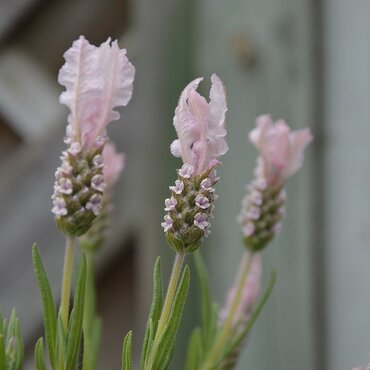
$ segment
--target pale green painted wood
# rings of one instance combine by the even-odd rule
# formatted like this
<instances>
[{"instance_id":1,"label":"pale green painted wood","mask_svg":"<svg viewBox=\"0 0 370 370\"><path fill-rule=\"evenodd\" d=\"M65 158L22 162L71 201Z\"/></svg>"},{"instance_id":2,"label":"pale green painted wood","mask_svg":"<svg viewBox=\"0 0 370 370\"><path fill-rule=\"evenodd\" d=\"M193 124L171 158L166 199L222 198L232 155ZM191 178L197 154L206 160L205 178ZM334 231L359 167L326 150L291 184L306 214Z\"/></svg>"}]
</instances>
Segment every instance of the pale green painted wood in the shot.
<instances>
[{"instance_id":1,"label":"pale green painted wood","mask_svg":"<svg viewBox=\"0 0 370 370\"><path fill-rule=\"evenodd\" d=\"M342 0L326 0L325 5L326 20L325 25L326 74L325 83L327 149L325 157L325 167L327 175L325 192L326 196L325 209L327 217L326 237L327 255L327 307L328 343L327 349L329 369L350 369L360 364L364 365L369 362L370 342L369 336L370 322L369 316L370 308L370 209L369 205L370 173L370 46L369 42L370 30L370 2L363 0L346 1Z\"/></svg>"},{"instance_id":2,"label":"pale green painted wood","mask_svg":"<svg viewBox=\"0 0 370 370\"><path fill-rule=\"evenodd\" d=\"M283 117L295 128L313 124L313 63L310 9L307 1L280 0L236 1L230 2L210 0L204 0L199 3L197 14L197 74L208 77L213 72L217 72L225 83L228 93L228 141L230 150L223 160L224 166L219 172L222 178L218 188L220 199L216 207L216 217L213 223L213 234L204 250L211 270L211 279L215 295L221 300L230 284L242 250L239 230L236 219L246 183L251 179L256 152L247 139L247 133L253 127L255 116L264 113L271 113L275 119ZM238 368L292 370L298 367L302 370L315 370L316 358L313 315L313 295L311 278L313 271L312 257L313 245L312 211L310 204L313 194L311 147L303 171L293 178L289 186L288 216L285 220L283 232L264 254L266 281L272 268L278 271L278 282L267 308L257 324ZM243 59L232 50L234 37L250 42L251 53L255 54L256 64L250 67L243 65Z\"/></svg>"}]
</instances>

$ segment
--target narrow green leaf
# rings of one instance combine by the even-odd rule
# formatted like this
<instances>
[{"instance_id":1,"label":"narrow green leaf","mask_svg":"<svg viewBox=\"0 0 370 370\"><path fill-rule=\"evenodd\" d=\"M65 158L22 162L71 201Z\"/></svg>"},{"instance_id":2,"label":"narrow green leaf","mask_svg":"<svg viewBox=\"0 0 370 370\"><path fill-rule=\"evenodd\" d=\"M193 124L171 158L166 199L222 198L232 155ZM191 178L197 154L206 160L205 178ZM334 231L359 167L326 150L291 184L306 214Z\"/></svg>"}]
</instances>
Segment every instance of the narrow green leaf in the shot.
<instances>
[{"instance_id":1,"label":"narrow green leaf","mask_svg":"<svg viewBox=\"0 0 370 370\"><path fill-rule=\"evenodd\" d=\"M6 362L5 345L5 339L3 335L1 333L0 335L0 370L6 370Z\"/></svg>"},{"instance_id":2,"label":"narrow green leaf","mask_svg":"<svg viewBox=\"0 0 370 370\"><path fill-rule=\"evenodd\" d=\"M273 272L270 279L269 284L267 288L262 296L259 301L250 319L248 320L244 329L232 344L226 351L223 359L228 357L243 341L248 333L252 328L254 324L258 318L269 298L272 292L276 282L276 274L277 273Z\"/></svg>"},{"instance_id":3,"label":"narrow green leaf","mask_svg":"<svg viewBox=\"0 0 370 370\"><path fill-rule=\"evenodd\" d=\"M83 327L83 349L82 353L83 357L82 362L82 370L95 370L97 369L99 349L101 340L101 319L95 316L93 320L90 324L87 330Z\"/></svg>"},{"instance_id":4,"label":"narrow green leaf","mask_svg":"<svg viewBox=\"0 0 370 370\"><path fill-rule=\"evenodd\" d=\"M8 328L7 329L6 342L10 342L8 341L13 337L15 337L15 327L16 315L14 307L11 312L11 314L9 320Z\"/></svg>"},{"instance_id":5,"label":"narrow green leaf","mask_svg":"<svg viewBox=\"0 0 370 370\"><path fill-rule=\"evenodd\" d=\"M87 269L86 276L85 301L84 307L83 324L83 351L82 370L94 370L94 366L93 364L97 356L96 352L97 348L94 348L93 337L93 328L96 317L95 316L95 303L96 297L95 299L94 268L94 255L88 252L86 254Z\"/></svg>"},{"instance_id":6,"label":"narrow green leaf","mask_svg":"<svg viewBox=\"0 0 370 370\"><path fill-rule=\"evenodd\" d=\"M189 287L190 279L190 273L188 265L186 265L183 272L179 285L177 289L169 317L168 321L158 341L158 344L153 348L154 354L153 364L151 370L165 370L167 369L172 358L177 333L181 319Z\"/></svg>"},{"instance_id":7,"label":"narrow green leaf","mask_svg":"<svg viewBox=\"0 0 370 370\"><path fill-rule=\"evenodd\" d=\"M35 355L34 353L35 359L35 364L36 370L47 370L47 367L45 362L43 344L43 339L41 336L37 342L35 348Z\"/></svg>"},{"instance_id":8,"label":"narrow green leaf","mask_svg":"<svg viewBox=\"0 0 370 370\"><path fill-rule=\"evenodd\" d=\"M17 370L21 370L23 363L24 353L24 349L23 340L21 336L19 321L17 317L15 321L14 334L16 339L17 345L17 350L16 365L15 369Z\"/></svg>"},{"instance_id":9,"label":"narrow green leaf","mask_svg":"<svg viewBox=\"0 0 370 370\"><path fill-rule=\"evenodd\" d=\"M82 335L82 329L84 309L85 294L86 278L86 259L84 255L82 255L79 272L78 278L77 279L75 292L74 296L73 307L69 324L68 328L67 341L67 355L66 370L74 370L77 362L78 354L80 350Z\"/></svg>"},{"instance_id":10,"label":"narrow green leaf","mask_svg":"<svg viewBox=\"0 0 370 370\"><path fill-rule=\"evenodd\" d=\"M132 370L132 331L129 331L125 337L124 340L123 344L122 357L122 370Z\"/></svg>"},{"instance_id":11,"label":"narrow green leaf","mask_svg":"<svg viewBox=\"0 0 370 370\"><path fill-rule=\"evenodd\" d=\"M148 339L145 354L144 365L142 362L141 365L141 369L145 369L147 364L148 359L152 350L153 345L154 341L154 335L152 334L154 329L153 328L153 323L151 319L149 319L149 324Z\"/></svg>"},{"instance_id":12,"label":"narrow green leaf","mask_svg":"<svg viewBox=\"0 0 370 370\"><path fill-rule=\"evenodd\" d=\"M161 270L160 257L158 257L155 264L154 268L153 279L153 294L151 307L146 329L142 348L141 359L141 370L144 370L147 357L150 352L150 348L148 348L149 343L152 342L156 332L162 309L163 303L163 294L162 281Z\"/></svg>"},{"instance_id":13,"label":"narrow green leaf","mask_svg":"<svg viewBox=\"0 0 370 370\"><path fill-rule=\"evenodd\" d=\"M67 343L66 334L64 329L64 325L62 321L61 315L59 312L57 323L56 341L55 348L55 356L56 368L59 369L63 369L66 359L66 353Z\"/></svg>"},{"instance_id":14,"label":"narrow green leaf","mask_svg":"<svg viewBox=\"0 0 370 370\"><path fill-rule=\"evenodd\" d=\"M91 359L92 360L91 365L91 369L88 370L97 370L98 360L99 349L101 341L101 337L102 329L101 321L99 318L95 318L94 323L93 321L91 336L91 340L93 355Z\"/></svg>"},{"instance_id":15,"label":"narrow green leaf","mask_svg":"<svg viewBox=\"0 0 370 370\"><path fill-rule=\"evenodd\" d=\"M185 370L200 370L200 366L202 362L202 356L203 358L202 349L202 336L201 329L199 328L195 328L192 333L191 337L189 341L189 345L187 351L187 356L186 361Z\"/></svg>"},{"instance_id":16,"label":"narrow green leaf","mask_svg":"<svg viewBox=\"0 0 370 370\"><path fill-rule=\"evenodd\" d=\"M50 362L53 368L55 367L55 354L56 326L56 310L53 296L49 281L48 276L46 271L40 254L36 243L32 248L32 255L34 270L40 291L43 309L43 313L45 336L46 341L49 355Z\"/></svg>"},{"instance_id":17,"label":"narrow green leaf","mask_svg":"<svg viewBox=\"0 0 370 370\"><path fill-rule=\"evenodd\" d=\"M202 319L203 327L202 326L203 336L203 346L205 351L207 351L209 346L212 344L214 337L213 333L211 329L213 327L212 318L212 302L209 287L207 270L205 265L200 251L199 250L194 253L194 260L199 282L200 289L201 295Z\"/></svg>"}]
</instances>

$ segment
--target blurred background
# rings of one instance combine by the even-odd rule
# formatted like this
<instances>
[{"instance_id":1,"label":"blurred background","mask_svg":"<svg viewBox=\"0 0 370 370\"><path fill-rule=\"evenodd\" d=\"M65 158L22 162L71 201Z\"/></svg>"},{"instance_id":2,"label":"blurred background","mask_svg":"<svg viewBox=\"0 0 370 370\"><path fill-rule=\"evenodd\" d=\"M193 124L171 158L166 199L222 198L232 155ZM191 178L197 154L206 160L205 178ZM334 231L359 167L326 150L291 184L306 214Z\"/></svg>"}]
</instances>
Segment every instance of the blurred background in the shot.
<instances>
[{"instance_id":1,"label":"blurred background","mask_svg":"<svg viewBox=\"0 0 370 370\"><path fill-rule=\"evenodd\" d=\"M208 92L210 75L216 71L227 87L229 111L227 116L229 152L223 159L224 166L220 170L219 198L211 236L202 250L208 266L214 297L221 302L231 282L243 248L236 219L246 183L251 180L256 153L246 137L257 115L270 112L274 118L285 118L294 129L309 126L316 137L307 152L304 168L289 182L287 214L282 233L263 254L266 283L273 268L278 272L278 282L266 308L254 328L238 369L313 370L347 369L369 362L370 296L370 144L370 2L366 0L177 0L0 0L0 306L7 316L13 305L17 307L26 343L27 357L26 369L32 369L33 345L42 332L40 299L31 266L31 244L38 242L53 284L54 293L59 296L65 238L57 232L50 210L54 171L59 164L68 110L57 103L62 88L57 83L57 73L64 61L61 55L81 33L92 43L99 44L109 37L117 38L136 68L133 99L122 112L121 120L110 125L109 133L119 149L127 154L127 167L115 192L115 214L111 238L98 257L99 311L105 321L101 369L119 369L122 337L132 327L135 331L135 349L139 350L151 296L151 273L156 255L162 255L166 282L174 255L166 245L162 229L163 203L181 161L170 156L169 145L176 136L171 119L181 90L192 78L206 76L200 90ZM181 369L190 328L199 321L196 279L193 273L192 288L171 369Z\"/></svg>"}]
</instances>

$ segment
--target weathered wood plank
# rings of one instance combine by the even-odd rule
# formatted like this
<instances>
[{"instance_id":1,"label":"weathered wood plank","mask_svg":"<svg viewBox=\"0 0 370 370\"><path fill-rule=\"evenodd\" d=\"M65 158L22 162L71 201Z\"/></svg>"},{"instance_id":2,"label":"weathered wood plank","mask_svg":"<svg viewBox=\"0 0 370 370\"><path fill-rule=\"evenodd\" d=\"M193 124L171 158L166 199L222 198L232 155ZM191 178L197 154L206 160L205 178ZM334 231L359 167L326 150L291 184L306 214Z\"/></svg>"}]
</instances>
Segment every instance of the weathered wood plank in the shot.
<instances>
[{"instance_id":1,"label":"weathered wood plank","mask_svg":"<svg viewBox=\"0 0 370 370\"><path fill-rule=\"evenodd\" d=\"M278 0L273 2L268 0L230 2L202 0L197 12L197 58L198 74L207 76L216 71L225 82L228 92L228 139L230 151L223 160L225 166L220 170L221 180L219 187L220 200L217 205L212 237L205 249L211 269L211 279L215 293L221 299L229 286L242 249L239 229L235 219L239 211L245 185L251 178L256 153L247 139L247 132L253 127L255 116L270 112L275 119L283 117L295 128L313 124L313 61L311 31L311 8L307 1ZM278 283L266 310L257 324L238 369L250 368L292 370L297 368L311 370L315 368L316 354L314 338L312 286L312 223L313 211L310 206L313 189L310 177L313 173L309 153L304 171L291 181L289 188L288 213L282 235L276 239L264 254L266 281L272 268L278 271Z\"/></svg>"},{"instance_id":2,"label":"weathered wood plank","mask_svg":"<svg viewBox=\"0 0 370 370\"><path fill-rule=\"evenodd\" d=\"M369 268L370 252L370 209L369 205L370 171L370 101L370 3L365 0L355 0L350 2L343 0L325 0L325 63L326 138L325 170L327 174L325 192L325 210L327 225L325 237L327 250L327 307L328 343L327 350L330 369L351 369L356 365L369 363L370 342L369 337L370 320L369 316L370 302L370 272Z\"/></svg>"}]
</instances>

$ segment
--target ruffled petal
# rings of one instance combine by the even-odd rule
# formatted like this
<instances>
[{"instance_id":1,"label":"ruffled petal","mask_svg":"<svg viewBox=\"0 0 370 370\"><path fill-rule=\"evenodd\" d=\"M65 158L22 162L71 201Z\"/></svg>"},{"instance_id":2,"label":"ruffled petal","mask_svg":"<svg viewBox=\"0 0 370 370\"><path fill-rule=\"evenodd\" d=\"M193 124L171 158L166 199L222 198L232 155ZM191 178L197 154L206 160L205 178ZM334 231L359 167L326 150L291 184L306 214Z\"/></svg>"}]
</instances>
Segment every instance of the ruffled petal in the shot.
<instances>
[{"instance_id":1,"label":"ruffled petal","mask_svg":"<svg viewBox=\"0 0 370 370\"><path fill-rule=\"evenodd\" d=\"M107 188L111 188L118 180L120 175L124 169L125 165L125 155L122 153L118 153L113 143L109 143L104 146L103 153L104 168L103 170L104 180L107 186Z\"/></svg>"},{"instance_id":2,"label":"ruffled petal","mask_svg":"<svg viewBox=\"0 0 370 370\"><path fill-rule=\"evenodd\" d=\"M199 94L196 90L202 78L196 79L186 86L182 93L177 107L175 112L174 123L178 137L178 141L175 141L171 146L171 150L173 155L182 157L184 163L192 165L194 169L194 173L198 174L206 169L210 161L227 152L228 148L225 138L226 134L225 126L225 115L227 110L226 101L225 90L220 79L214 74L212 77L212 87L210 93L210 103L208 103L204 97Z\"/></svg>"},{"instance_id":3,"label":"ruffled petal","mask_svg":"<svg viewBox=\"0 0 370 370\"><path fill-rule=\"evenodd\" d=\"M179 140L177 139L173 141L170 147L171 152L173 156L177 157L181 157L182 156L181 145Z\"/></svg>"},{"instance_id":4,"label":"ruffled petal","mask_svg":"<svg viewBox=\"0 0 370 370\"><path fill-rule=\"evenodd\" d=\"M195 169L198 165L196 155L194 151L194 144L202 137L202 127L196 116L193 116L189 108L188 102L191 91L195 91L199 84L204 78L198 78L188 84L183 91L180 97L178 105L175 111L174 121L173 122L178 136L181 150L176 153L182 152L180 153L184 163L192 164ZM192 101L192 109L195 110L196 103Z\"/></svg>"},{"instance_id":5,"label":"ruffled petal","mask_svg":"<svg viewBox=\"0 0 370 370\"><path fill-rule=\"evenodd\" d=\"M226 94L224 86L220 78L214 73L211 77L212 84L210 92L210 100L209 107L211 118L209 122L207 133L207 141L211 147L209 151L211 157L215 158L221 155L225 155L228 150L228 146L225 139L226 133L225 124L225 120L227 109Z\"/></svg>"},{"instance_id":6,"label":"ruffled petal","mask_svg":"<svg viewBox=\"0 0 370 370\"><path fill-rule=\"evenodd\" d=\"M301 167L303 163L304 157L304 151L308 144L313 140L313 136L308 128L306 128L301 130L291 133L290 138L291 145L289 158L289 162L284 172L284 176L287 178L291 176L297 172Z\"/></svg>"},{"instance_id":7,"label":"ruffled petal","mask_svg":"<svg viewBox=\"0 0 370 370\"><path fill-rule=\"evenodd\" d=\"M273 122L270 115L260 115L256 120L256 126L249 134L249 140L260 150L262 150L262 143L264 135L265 132L273 127Z\"/></svg>"},{"instance_id":8,"label":"ruffled petal","mask_svg":"<svg viewBox=\"0 0 370 370\"><path fill-rule=\"evenodd\" d=\"M305 129L297 131L291 131L289 127L284 120L279 120L274 123L269 115L262 115L256 121L256 128L251 131L248 138L254 143L259 150L261 155L261 159L258 168L259 176L263 177L272 186L282 186L287 180L291 176L302 166L305 148L312 141L312 136L309 129Z\"/></svg>"},{"instance_id":9,"label":"ruffled petal","mask_svg":"<svg viewBox=\"0 0 370 370\"><path fill-rule=\"evenodd\" d=\"M108 123L119 118L119 113L113 110L116 106L125 106L130 100L132 93L135 70L134 66L128 61L125 49L120 50L116 41L111 44L110 38L98 47L91 45L82 35L64 55L65 63L59 73L58 82L67 88L60 96L60 102L68 107L71 112L69 119L72 128L74 139L81 142L83 148L88 149L94 142L96 137L103 132Z\"/></svg>"}]
</instances>

